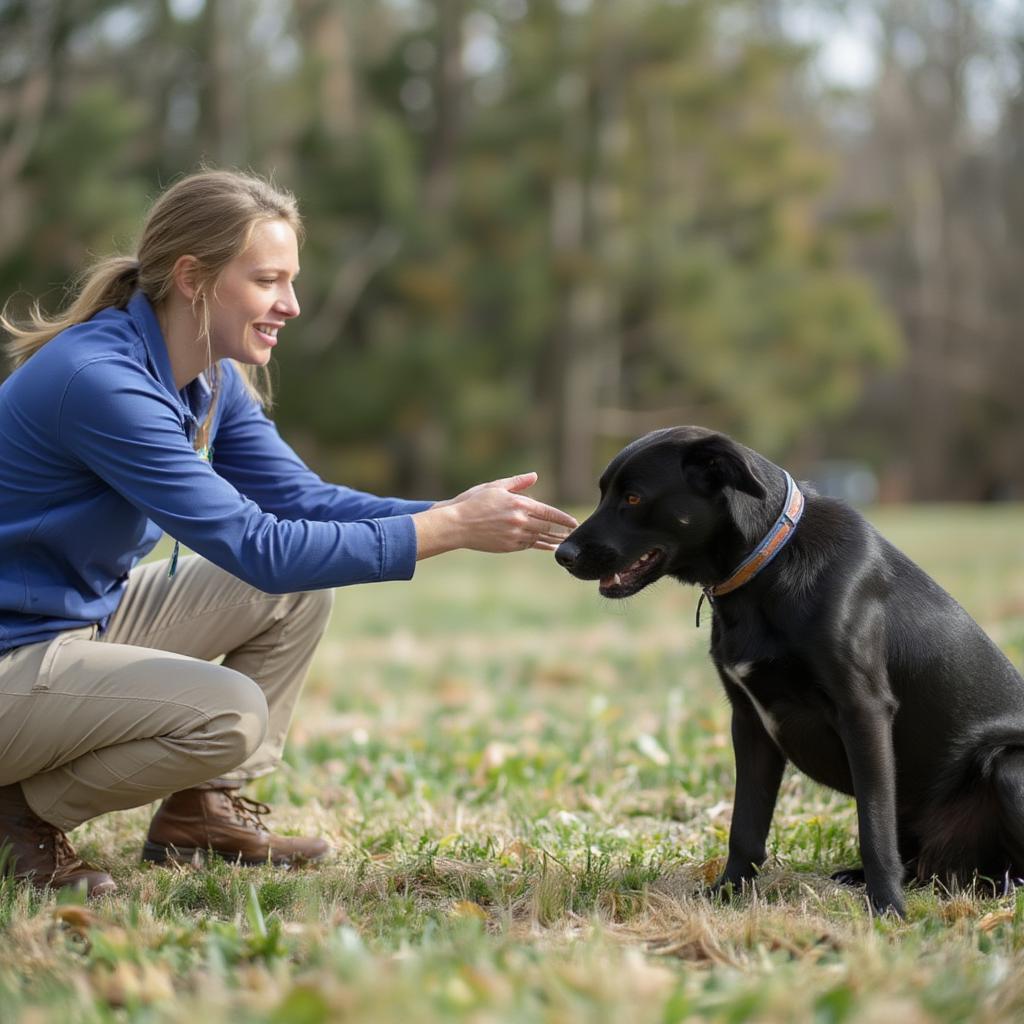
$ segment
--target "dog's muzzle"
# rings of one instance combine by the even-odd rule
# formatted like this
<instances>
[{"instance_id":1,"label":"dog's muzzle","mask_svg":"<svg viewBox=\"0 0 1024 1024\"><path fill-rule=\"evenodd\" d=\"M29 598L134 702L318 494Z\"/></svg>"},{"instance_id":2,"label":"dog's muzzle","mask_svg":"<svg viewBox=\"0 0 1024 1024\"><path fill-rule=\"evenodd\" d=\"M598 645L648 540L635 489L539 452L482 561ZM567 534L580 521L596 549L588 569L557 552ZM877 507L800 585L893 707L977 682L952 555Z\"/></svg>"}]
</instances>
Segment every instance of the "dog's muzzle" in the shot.
<instances>
[{"instance_id":1,"label":"dog's muzzle","mask_svg":"<svg viewBox=\"0 0 1024 1024\"><path fill-rule=\"evenodd\" d=\"M562 542L555 551L555 558L559 565L571 572L577 561L580 553L580 549L578 544L570 538Z\"/></svg>"}]
</instances>

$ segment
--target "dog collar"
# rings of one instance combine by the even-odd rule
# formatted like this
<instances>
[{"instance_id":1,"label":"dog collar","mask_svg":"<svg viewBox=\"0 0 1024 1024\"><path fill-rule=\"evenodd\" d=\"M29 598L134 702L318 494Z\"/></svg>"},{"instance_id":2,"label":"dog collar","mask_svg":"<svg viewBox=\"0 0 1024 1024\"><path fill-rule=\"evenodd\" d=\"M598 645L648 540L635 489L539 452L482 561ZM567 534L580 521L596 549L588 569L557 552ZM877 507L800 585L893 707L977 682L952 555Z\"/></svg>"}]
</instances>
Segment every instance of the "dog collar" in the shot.
<instances>
[{"instance_id":1,"label":"dog collar","mask_svg":"<svg viewBox=\"0 0 1024 1024\"><path fill-rule=\"evenodd\" d=\"M754 550L733 572L727 579L720 583L704 587L697 607L696 626L700 626L700 611L705 598L713 607L714 599L738 589L755 577L784 548L791 538L804 510L804 496L789 473L784 471L787 483L787 492L783 510L770 531Z\"/></svg>"}]
</instances>

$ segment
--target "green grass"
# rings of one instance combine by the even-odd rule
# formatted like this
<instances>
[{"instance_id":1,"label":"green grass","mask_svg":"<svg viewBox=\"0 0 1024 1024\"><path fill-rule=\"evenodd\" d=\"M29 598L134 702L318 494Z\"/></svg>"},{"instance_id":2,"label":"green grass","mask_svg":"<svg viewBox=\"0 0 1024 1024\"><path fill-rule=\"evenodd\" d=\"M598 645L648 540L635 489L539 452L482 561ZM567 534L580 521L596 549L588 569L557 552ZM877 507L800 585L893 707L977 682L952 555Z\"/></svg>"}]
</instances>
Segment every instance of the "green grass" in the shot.
<instances>
[{"instance_id":1,"label":"green grass","mask_svg":"<svg viewBox=\"0 0 1024 1024\"><path fill-rule=\"evenodd\" d=\"M702 894L725 854L733 781L727 706L706 657L711 617L694 629L695 592L667 582L621 605L600 600L593 585L572 581L541 553L495 557L460 553L423 563L413 582L340 590L330 635L319 649L281 771L249 788L276 808L273 823L286 831L321 831L339 851L329 866L301 872L216 866L201 870L142 867L137 860L150 809L107 815L72 835L81 853L113 870L122 894L83 909L4 881L0 888L0 1022L85 1021L160 1022L489 1021L1002 1021L1024 1015L1024 899L911 891L906 922L870 919L860 893L832 885L829 872L858 861L854 804L790 771L784 781L770 841L772 859L755 886L724 906ZM1018 665L1024 662L1024 512L1020 508L880 510L876 524L962 601Z\"/></svg>"}]
</instances>

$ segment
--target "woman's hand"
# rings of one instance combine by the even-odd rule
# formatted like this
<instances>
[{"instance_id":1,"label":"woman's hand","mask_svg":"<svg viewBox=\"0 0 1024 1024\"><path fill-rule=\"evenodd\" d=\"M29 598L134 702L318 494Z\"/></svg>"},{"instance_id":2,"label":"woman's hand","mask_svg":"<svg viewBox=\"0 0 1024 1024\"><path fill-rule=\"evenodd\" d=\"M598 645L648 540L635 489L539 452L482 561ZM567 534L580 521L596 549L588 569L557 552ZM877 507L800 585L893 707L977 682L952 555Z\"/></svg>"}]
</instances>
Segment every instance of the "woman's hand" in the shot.
<instances>
[{"instance_id":1,"label":"woman's hand","mask_svg":"<svg viewBox=\"0 0 1024 1024\"><path fill-rule=\"evenodd\" d=\"M421 559L459 548L498 553L529 549L552 550L578 525L574 518L556 508L541 503L521 493L536 483L537 474L533 472L477 485L451 499L437 503L429 509L411 516L417 531L417 558Z\"/></svg>"}]
</instances>

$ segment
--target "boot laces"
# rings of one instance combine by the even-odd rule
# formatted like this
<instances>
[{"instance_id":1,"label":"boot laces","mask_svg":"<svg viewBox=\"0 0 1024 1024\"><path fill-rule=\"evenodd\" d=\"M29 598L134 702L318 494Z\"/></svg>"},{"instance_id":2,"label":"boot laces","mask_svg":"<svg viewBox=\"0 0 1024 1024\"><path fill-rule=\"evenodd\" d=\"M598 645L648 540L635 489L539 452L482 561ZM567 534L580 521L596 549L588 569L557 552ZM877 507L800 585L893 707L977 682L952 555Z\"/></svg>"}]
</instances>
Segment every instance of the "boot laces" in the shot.
<instances>
[{"instance_id":1,"label":"boot laces","mask_svg":"<svg viewBox=\"0 0 1024 1024\"><path fill-rule=\"evenodd\" d=\"M54 827L52 836L54 847L54 864L55 870L77 867L83 863L64 832Z\"/></svg>"},{"instance_id":2,"label":"boot laces","mask_svg":"<svg viewBox=\"0 0 1024 1024\"><path fill-rule=\"evenodd\" d=\"M244 796L227 793L228 798L239 821L253 826L264 833L270 831L261 819L261 816L271 813L271 809L268 805Z\"/></svg>"}]
</instances>

